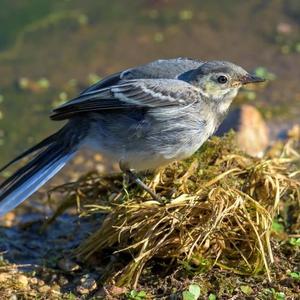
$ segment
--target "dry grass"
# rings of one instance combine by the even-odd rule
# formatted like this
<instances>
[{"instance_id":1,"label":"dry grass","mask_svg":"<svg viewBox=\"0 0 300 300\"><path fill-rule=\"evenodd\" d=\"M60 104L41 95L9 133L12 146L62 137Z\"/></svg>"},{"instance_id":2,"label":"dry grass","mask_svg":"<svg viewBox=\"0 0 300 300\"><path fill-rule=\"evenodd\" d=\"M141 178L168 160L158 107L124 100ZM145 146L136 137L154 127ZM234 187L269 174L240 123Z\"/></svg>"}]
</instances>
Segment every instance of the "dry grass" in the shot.
<instances>
[{"instance_id":1,"label":"dry grass","mask_svg":"<svg viewBox=\"0 0 300 300\"><path fill-rule=\"evenodd\" d=\"M252 158L239 151L234 145L232 135L228 135L225 139L214 138L188 161L172 164L155 176L149 176L143 180L166 200L165 205L151 200L148 195L131 185L124 190L121 177L101 177L94 173L88 174L77 182L57 188L56 191L64 192L68 203L85 201L85 203L99 203L85 206L84 212L89 214L103 212L107 215L100 228L85 241L78 250L78 254L85 259L89 259L96 253L108 248L113 249L114 253L129 253L131 258L120 271L109 275L109 279L120 285L136 286L146 264L154 258L168 259L174 267L181 267L193 272L201 272L215 266L240 274L257 274L265 272L271 281L270 266L273 262L272 248L270 238L272 222L278 211L279 204L283 201L291 201L300 207L299 154L295 149L299 146L299 139L295 137L289 139L285 145L276 146L262 159Z\"/></svg>"}]
</instances>

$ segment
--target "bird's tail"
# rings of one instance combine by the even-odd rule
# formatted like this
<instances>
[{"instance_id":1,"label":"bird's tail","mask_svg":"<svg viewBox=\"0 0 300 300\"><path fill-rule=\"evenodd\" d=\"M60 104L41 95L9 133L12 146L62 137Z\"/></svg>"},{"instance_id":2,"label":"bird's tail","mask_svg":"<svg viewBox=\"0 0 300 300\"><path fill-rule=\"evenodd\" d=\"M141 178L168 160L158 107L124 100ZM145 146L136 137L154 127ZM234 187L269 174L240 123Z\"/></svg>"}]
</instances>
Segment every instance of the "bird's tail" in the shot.
<instances>
[{"instance_id":1,"label":"bird's tail","mask_svg":"<svg viewBox=\"0 0 300 300\"><path fill-rule=\"evenodd\" d=\"M0 185L0 216L5 214L20 204L25 200L50 179L74 156L85 137L85 130L81 129L78 129L78 126L73 126L69 121L61 130L45 139L35 146L29 149L17 157L9 163L0 169L1 172L12 164L25 157L30 156L34 156L26 165L22 167Z\"/></svg>"}]
</instances>

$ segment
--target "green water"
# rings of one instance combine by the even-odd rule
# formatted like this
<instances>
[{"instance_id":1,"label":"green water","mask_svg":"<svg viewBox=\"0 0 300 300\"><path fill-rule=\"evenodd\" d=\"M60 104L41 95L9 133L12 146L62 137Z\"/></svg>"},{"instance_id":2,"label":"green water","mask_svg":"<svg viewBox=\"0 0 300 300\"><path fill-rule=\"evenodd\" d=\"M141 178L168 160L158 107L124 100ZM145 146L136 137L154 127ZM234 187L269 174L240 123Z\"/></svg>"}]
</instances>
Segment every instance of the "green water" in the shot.
<instances>
[{"instance_id":1,"label":"green water","mask_svg":"<svg viewBox=\"0 0 300 300\"><path fill-rule=\"evenodd\" d=\"M298 120L300 114L299 95L300 35L299 31L300 5L298 0L256 1L158 1L126 1L32 0L16 1L0 0L1 9L0 18L0 165L15 155L62 125L49 121L48 114L53 106L71 97L100 77L121 69L162 57L188 56L203 59L227 59L238 63L250 70L263 65L278 78L269 84L266 89L258 92L251 102L263 111L267 111L270 118L278 118L283 122L287 120Z\"/></svg>"}]
</instances>

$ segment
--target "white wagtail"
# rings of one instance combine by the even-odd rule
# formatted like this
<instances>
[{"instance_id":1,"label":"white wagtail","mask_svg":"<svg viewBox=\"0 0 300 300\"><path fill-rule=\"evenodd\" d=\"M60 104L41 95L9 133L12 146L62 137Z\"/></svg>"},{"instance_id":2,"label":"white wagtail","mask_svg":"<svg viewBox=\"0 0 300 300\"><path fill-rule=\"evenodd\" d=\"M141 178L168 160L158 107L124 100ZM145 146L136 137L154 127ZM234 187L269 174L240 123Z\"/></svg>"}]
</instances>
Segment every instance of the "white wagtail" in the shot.
<instances>
[{"instance_id":1,"label":"white wagtail","mask_svg":"<svg viewBox=\"0 0 300 300\"><path fill-rule=\"evenodd\" d=\"M74 155L83 146L92 147L101 152L113 161L118 162L121 170L129 175L138 184L157 199L157 195L144 184L133 172L157 168L176 160L181 160L190 156L212 135L221 123L240 87L245 84L264 81L262 79L250 74L241 67L227 61L200 61L184 58L159 60L109 76L82 92L79 96L56 108L51 116L51 120L68 120L67 124L57 132L26 151L4 166L1 171L28 155L32 156L30 161L2 183L0 187L0 215L3 215L21 203L58 172Z\"/></svg>"}]
</instances>

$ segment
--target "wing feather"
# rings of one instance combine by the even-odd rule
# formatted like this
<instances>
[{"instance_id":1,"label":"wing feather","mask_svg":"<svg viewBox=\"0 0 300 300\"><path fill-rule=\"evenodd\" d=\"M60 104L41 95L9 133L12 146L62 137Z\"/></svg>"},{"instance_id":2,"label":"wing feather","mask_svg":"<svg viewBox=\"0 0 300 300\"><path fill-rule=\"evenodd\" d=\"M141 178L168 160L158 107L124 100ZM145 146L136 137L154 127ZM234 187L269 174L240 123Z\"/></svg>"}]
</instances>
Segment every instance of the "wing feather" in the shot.
<instances>
[{"instance_id":1,"label":"wing feather","mask_svg":"<svg viewBox=\"0 0 300 300\"><path fill-rule=\"evenodd\" d=\"M156 60L149 63L125 70L111 75L104 78L81 92L83 94L93 91L105 88L110 86L119 84L122 80L141 79L154 79L165 78L172 79L177 78L177 76L192 69L198 68L204 61L183 57L178 57L180 58L162 59Z\"/></svg>"},{"instance_id":2,"label":"wing feather","mask_svg":"<svg viewBox=\"0 0 300 300\"><path fill-rule=\"evenodd\" d=\"M55 109L53 115L50 117L54 120L60 120L68 118L73 115L84 112L115 110L120 110L136 108L148 108L178 105L185 105L198 99L199 97L199 89L185 82L174 79L139 79L135 80L129 80L117 85L98 90L93 91L83 94L67 103Z\"/></svg>"}]
</instances>

